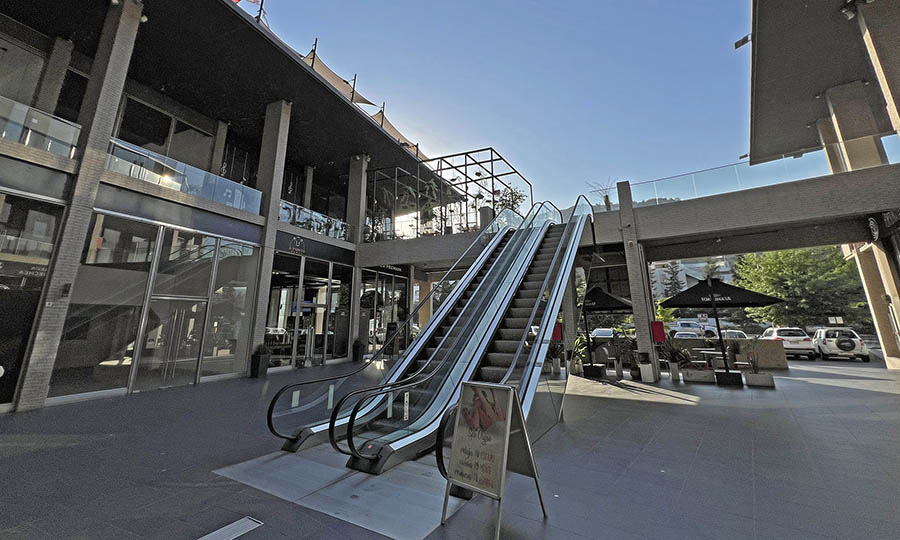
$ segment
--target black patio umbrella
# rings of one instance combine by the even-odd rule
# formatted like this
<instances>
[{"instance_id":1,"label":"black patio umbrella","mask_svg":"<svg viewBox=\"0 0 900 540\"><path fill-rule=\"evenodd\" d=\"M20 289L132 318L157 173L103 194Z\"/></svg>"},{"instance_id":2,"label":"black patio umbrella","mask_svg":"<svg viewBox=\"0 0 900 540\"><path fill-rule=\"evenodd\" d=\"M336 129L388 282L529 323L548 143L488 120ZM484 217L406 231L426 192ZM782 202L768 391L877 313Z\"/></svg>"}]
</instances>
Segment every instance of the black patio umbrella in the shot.
<instances>
[{"instance_id":1,"label":"black patio umbrella","mask_svg":"<svg viewBox=\"0 0 900 540\"><path fill-rule=\"evenodd\" d=\"M726 350L720 326L717 308L721 307L725 308L740 307L763 307L784 301L780 299L725 283L718 279L709 277L703 281L662 302L661 306L667 308L697 308L710 307L716 320L716 326L726 371L729 371L727 361L725 361Z\"/></svg>"},{"instance_id":2,"label":"black patio umbrella","mask_svg":"<svg viewBox=\"0 0 900 540\"><path fill-rule=\"evenodd\" d=\"M596 286L587 291L582 305L584 325L586 334L586 347L590 364L593 365L592 343L587 314L592 313L623 314L629 314L633 312L632 303L628 300L609 293Z\"/></svg>"}]
</instances>

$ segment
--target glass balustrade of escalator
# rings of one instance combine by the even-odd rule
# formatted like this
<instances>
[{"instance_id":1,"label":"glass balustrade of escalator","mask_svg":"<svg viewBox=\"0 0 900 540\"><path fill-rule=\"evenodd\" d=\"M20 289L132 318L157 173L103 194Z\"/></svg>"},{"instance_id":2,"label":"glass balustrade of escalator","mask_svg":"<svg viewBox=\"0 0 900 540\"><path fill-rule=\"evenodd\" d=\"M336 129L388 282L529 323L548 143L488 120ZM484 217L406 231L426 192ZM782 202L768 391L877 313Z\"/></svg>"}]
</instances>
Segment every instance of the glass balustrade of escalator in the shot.
<instances>
[{"instance_id":1,"label":"glass balustrade of escalator","mask_svg":"<svg viewBox=\"0 0 900 540\"><path fill-rule=\"evenodd\" d=\"M525 221L513 235L501 256L489 271L476 292L457 318L455 331L451 330L431 356L430 362L438 362L427 376L405 384L385 386L347 396L339 405L343 408L343 401L356 400L347 430L349 435L343 445L332 436L332 444L340 451L361 460L374 460L380 448L430 427L439 419L444 409L454 398L460 382L468 371L470 361L477 356L479 347L516 280L526 268L548 223L558 223L561 217L557 210L547 203L538 203L526 217Z\"/></svg>"}]
</instances>

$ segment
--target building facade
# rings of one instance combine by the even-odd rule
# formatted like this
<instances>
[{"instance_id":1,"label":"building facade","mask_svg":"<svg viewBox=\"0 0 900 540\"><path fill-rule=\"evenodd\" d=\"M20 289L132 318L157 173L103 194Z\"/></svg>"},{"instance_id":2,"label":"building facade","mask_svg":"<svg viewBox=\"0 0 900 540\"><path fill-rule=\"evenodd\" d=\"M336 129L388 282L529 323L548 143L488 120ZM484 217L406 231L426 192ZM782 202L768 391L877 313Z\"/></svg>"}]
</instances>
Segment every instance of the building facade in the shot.
<instances>
[{"instance_id":1,"label":"building facade","mask_svg":"<svg viewBox=\"0 0 900 540\"><path fill-rule=\"evenodd\" d=\"M369 114L326 73L289 47L228 0L79 0L63 14L51 0L0 7L0 367L0 411L33 409L51 404L246 375L252 352L261 344L269 347L271 369L288 369L361 356L382 345L410 315L413 292L430 290L433 272L447 268L478 229L478 186L451 186L383 116ZM419 238L432 256L411 261L405 249L360 255L360 245L399 238ZM404 330L396 345L403 347L411 332ZM424 323L428 309L414 315Z\"/></svg>"}]
</instances>

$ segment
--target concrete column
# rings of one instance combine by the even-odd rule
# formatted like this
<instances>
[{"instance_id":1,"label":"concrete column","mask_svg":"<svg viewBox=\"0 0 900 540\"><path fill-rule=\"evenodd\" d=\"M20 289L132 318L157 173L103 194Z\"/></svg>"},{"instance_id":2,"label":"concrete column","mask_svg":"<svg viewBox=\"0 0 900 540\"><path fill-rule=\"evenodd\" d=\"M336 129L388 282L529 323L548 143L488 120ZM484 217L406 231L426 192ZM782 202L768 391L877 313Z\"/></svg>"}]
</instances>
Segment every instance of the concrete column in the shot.
<instances>
[{"instance_id":1,"label":"concrete column","mask_svg":"<svg viewBox=\"0 0 900 540\"><path fill-rule=\"evenodd\" d=\"M888 163L886 154L880 139L874 136L879 133L878 126L864 90L864 84L860 81L857 81L831 88L826 91L826 96L836 137L840 144L846 170L853 170L882 165Z\"/></svg>"},{"instance_id":2,"label":"concrete column","mask_svg":"<svg viewBox=\"0 0 900 540\"><path fill-rule=\"evenodd\" d=\"M884 291L884 295L881 300L890 314L895 324L892 329L891 340L886 334L883 345L889 348L883 348L887 362L891 368L900 368L900 345L897 340L900 335L900 329L896 326L900 321L900 283L895 266L891 263L890 259L883 246L883 240L871 244L871 251L874 258ZM893 343L886 343L892 341Z\"/></svg>"},{"instance_id":3,"label":"concrete column","mask_svg":"<svg viewBox=\"0 0 900 540\"><path fill-rule=\"evenodd\" d=\"M302 206L308 209L311 207L312 189L314 178L314 167L310 166L305 166L304 171L305 174L304 189L302 201Z\"/></svg>"},{"instance_id":4,"label":"concrete column","mask_svg":"<svg viewBox=\"0 0 900 540\"><path fill-rule=\"evenodd\" d=\"M844 163L843 154L841 150L835 129L831 118L821 118L816 123L820 141L824 148L829 167L832 174L846 172L846 167Z\"/></svg>"},{"instance_id":5,"label":"concrete column","mask_svg":"<svg viewBox=\"0 0 900 540\"><path fill-rule=\"evenodd\" d=\"M98 188L100 175L105 168L108 147L124 85L134 43L139 28L143 5L139 0L123 0L117 5L110 5L99 39L79 117L79 123L82 127L78 143L81 159L61 235L48 275L44 302L36 315L37 323L30 350L26 354L23 374L15 401L16 410L27 410L41 407L48 393L50 380L71 296L62 294L74 283L89 225Z\"/></svg>"},{"instance_id":6,"label":"concrete column","mask_svg":"<svg viewBox=\"0 0 900 540\"><path fill-rule=\"evenodd\" d=\"M894 130L900 131L900 74L900 12L895 1L883 0L871 3L857 2L857 18L865 45L887 105L887 109Z\"/></svg>"},{"instance_id":7,"label":"concrete column","mask_svg":"<svg viewBox=\"0 0 900 540\"><path fill-rule=\"evenodd\" d=\"M352 360L353 348L353 343L360 338L360 316L362 287L361 282L362 268L355 264L353 270L351 285L350 323L348 340L349 346L349 354ZM368 336L364 336L362 341L361 354L365 355Z\"/></svg>"},{"instance_id":8,"label":"concrete column","mask_svg":"<svg viewBox=\"0 0 900 540\"><path fill-rule=\"evenodd\" d=\"M213 150L208 171L221 176L222 172L227 136L229 126L228 122L218 121L216 129Z\"/></svg>"},{"instance_id":9,"label":"concrete column","mask_svg":"<svg viewBox=\"0 0 900 540\"><path fill-rule=\"evenodd\" d=\"M876 330L888 367L900 368L900 349L897 344L896 331L891 320L891 306L885 301L886 293L876 258L870 245L864 248L851 250L858 269L866 297Z\"/></svg>"},{"instance_id":10,"label":"concrete column","mask_svg":"<svg viewBox=\"0 0 900 540\"><path fill-rule=\"evenodd\" d=\"M257 189L262 190L262 215L266 217L261 254L261 261L254 313L252 343L254 347L263 343L271 280L271 271L274 259L275 243L288 139L291 104L282 100L268 104L266 110L259 159Z\"/></svg>"},{"instance_id":11,"label":"concrete column","mask_svg":"<svg viewBox=\"0 0 900 540\"><path fill-rule=\"evenodd\" d=\"M347 222L351 227L350 241L356 244L361 243L363 238L363 229L365 224L367 168L370 160L369 155L357 155L350 158L347 203Z\"/></svg>"},{"instance_id":12,"label":"concrete column","mask_svg":"<svg viewBox=\"0 0 900 540\"><path fill-rule=\"evenodd\" d=\"M57 37L53 43L40 80L33 106L38 109L53 114L55 110L70 61L73 48L73 42Z\"/></svg>"},{"instance_id":13,"label":"concrete column","mask_svg":"<svg viewBox=\"0 0 900 540\"><path fill-rule=\"evenodd\" d=\"M619 202L619 213L629 282L629 286L633 311L633 318L636 332L638 351L649 353L654 369L658 374L659 367L650 324L655 318L655 308L650 290L649 277L643 250L638 241L634 218L632 197L630 185L626 182L618 182L617 187Z\"/></svg>"}]
</instances>

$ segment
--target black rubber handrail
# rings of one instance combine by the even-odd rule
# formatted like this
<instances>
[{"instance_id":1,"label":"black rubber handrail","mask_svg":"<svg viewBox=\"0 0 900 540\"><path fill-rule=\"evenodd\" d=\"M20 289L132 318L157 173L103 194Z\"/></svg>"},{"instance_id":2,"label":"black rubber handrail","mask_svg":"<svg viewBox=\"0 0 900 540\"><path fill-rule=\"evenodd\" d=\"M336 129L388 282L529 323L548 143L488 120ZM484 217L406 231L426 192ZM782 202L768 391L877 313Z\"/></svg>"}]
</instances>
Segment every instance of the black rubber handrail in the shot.
<instances>
[{"instance_id":1,"label":"black rubber handrail","mask_svg":"<svg viewBox=\"0 0 900 540\"><path fill-rule=\"evenodd\" d=\"M369 388L357 390L349 393L342 398L335 407L332 416L329 427L329 440L333 448L339 452L360 459L366 459L358 451L353 444L353 428L357 414L364 403L369 399L381 394L411 388L426 382L436 375L450 355L446 353L438 365L424 378L410 382L396 383L390 383ZM348 447L349 452L342 449L338 444L335 432L337 413L342 407L344 402L351 397L363 393L367 394L358 400L349 416L346 430ZM559 211L553 203L548 201L535 204L539 208L530 210L528 215L535 214L531 219L532 224L540 209L544 204L550 204ZM433 361L435 355L439 352L444 340L449 336L449 331L422 369ZM463 336L461 333L454 341L450 348L456 345ZM481 298L481 303L489 301L490 297ZM462 312L454 322L454 326L461 318ZM479 290L486 283L486 279L479 286ZM469 298L476 298L478 290Z\"/></svg>"},{"instance_id":2,"label":"black rubber handrail","mask_svg":"<svg viewBox=\"0 0 900 540\"><path fill-rule=\"evenodd\" d=\"M267 423L269 431L277 437L287 440L297 440L300 434L283 434L276 429L273 422L274 409L280 397L289 391L303 386L319 384L334 380L346 378L362 371L383 355L388 346L411 322L413 317L440 287L435 286L419 302L407 318L384 343L380 349L371 357L355 369L343 374L335 375L286 385L277 392L271 401L267 411ZM445 273L436 285L444 282L469 253L469 252L478 242L479 235L469 246L466 250ZM510 209L505 209L488 224L483 231L496 221L508 210L525 220L517 211Z\"/></svg>"}]
</instances>

